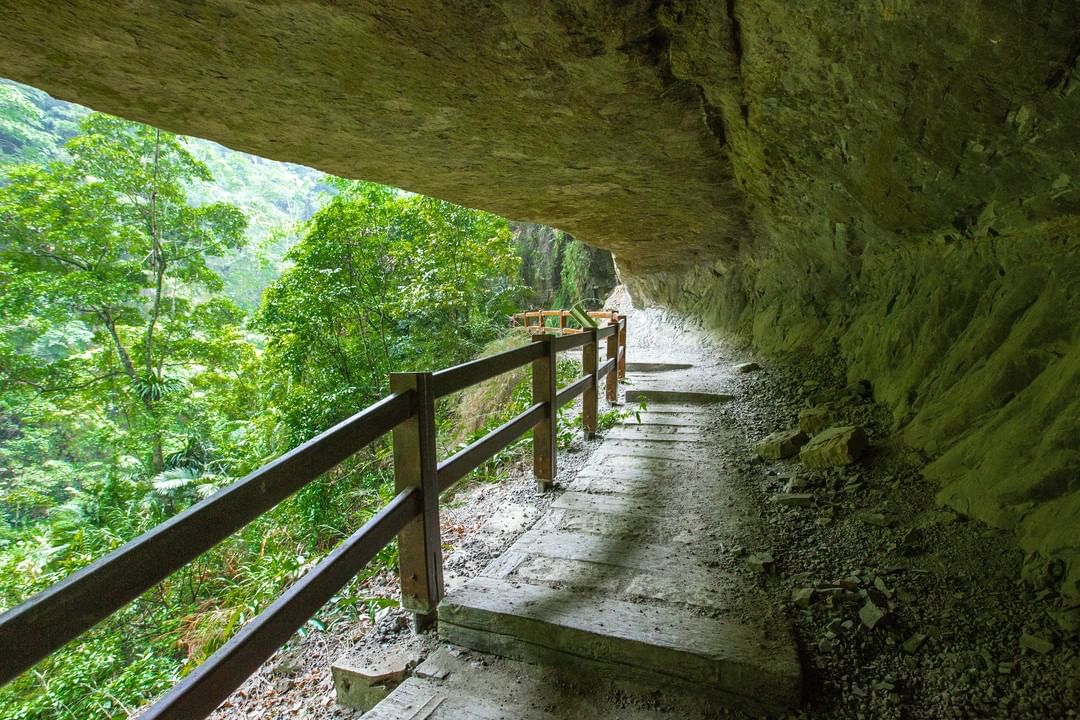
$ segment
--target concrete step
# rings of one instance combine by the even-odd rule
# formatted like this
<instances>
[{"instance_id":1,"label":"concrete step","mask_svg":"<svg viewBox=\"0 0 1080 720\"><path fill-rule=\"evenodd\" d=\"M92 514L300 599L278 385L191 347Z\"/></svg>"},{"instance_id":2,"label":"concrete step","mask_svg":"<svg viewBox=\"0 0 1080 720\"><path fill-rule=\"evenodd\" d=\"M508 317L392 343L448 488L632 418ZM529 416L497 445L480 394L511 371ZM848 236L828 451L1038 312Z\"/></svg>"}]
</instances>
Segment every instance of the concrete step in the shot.
<instances>
[{"instance_id":1,"label":"concrete step","mask_svg":"<svg viewBox=\"0 0 1080 720\"><path fill-rule=\"evenodd\" d=\"M625 364L627 373L647 373L666 372L689 369L695 366L689 363L640 362L628 362Z\"/></svg>"},{"instance_id":2,"label":"concrete step","mask_svg":"<svg viewBox=\"0 0 1080 720\"><path fill-rule=\"evenodd\" d=\"M363 716L365 720L582 720L668 720L691 717L695 712L691 709L673 713L611 701L617 694L594 686L582 687L570 683L556 670L507 659L476 655L454 649L440 648L415 669L414 676L404 682L384 701ZM674 696L669 702L675 706L680 699Z\"/></svg>"},{"instance_id":3,"label":"concrete step","mask_svg":"<svg viewBox=\"0 0 1080 720\"><path fill-rule=\"evenodd\" d=\"M686 607L628 602L598 593L479 576L445 598L440 607L439 634L444 641L494 655L556 667L580 677L619 678L630 681L641 693L679 689L716 705L758 714L775 713L798 706L801 693L801 675L793 638L785 627L768 636L756 628L702 615Z\"/></svg>"},{"instance_id":4,"label":"concrete step","mask_svg":"<svg viewBox=\"0 0 1080 720\"><path fill-rule=\"evenodd\" d=\"M648 409L656 409L663 406L694 406L709 405L734 400L734 395L689 391L679 391L645 388L626 390L625 399L628 404L636 403L641 396L645 396Z\"/></svg>"},{"instance_id":5,"label":"concrete step","mask_svg":"<svg viewBox=\"0 0 1080 720\"><path fill-rule=\"evenodd\" d=\"M691 428L701 428L708 427L713 416L706 405L701 412L694 413L678 412L666 412L660 406L654 410L647 410L639 414L642 424L652 424L681 426ZM621 424L633 426L638 424L636 418L631 418Z\"/></svg>"},{"instance_id":6,"label":"concrete step","mask_svg":"<svg viewBox=\"0 0 1080 720\"><path fill-rule=\"evenodd\" d=\"M641 443L699 443L709 441L702 432L689 431L682 427L683 432L671 431L664 429L657 429L657 426L642 426L636 428L624 425L615 427L605 433L605 437L614 440L630 440Z\"/></svg>"}]
</instances>

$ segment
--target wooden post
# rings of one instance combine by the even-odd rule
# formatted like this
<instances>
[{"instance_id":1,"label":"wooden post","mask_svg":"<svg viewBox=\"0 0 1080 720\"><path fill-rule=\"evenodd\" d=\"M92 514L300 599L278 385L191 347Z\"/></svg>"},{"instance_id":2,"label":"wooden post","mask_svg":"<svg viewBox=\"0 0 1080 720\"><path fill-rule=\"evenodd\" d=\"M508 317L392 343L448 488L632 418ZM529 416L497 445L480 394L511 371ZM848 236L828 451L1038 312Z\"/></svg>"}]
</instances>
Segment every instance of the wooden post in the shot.
<instances>
[{"instance_id":1,"label":"wooden post","mask_svg":"<svg viewBox=\"0 0 1080 720\"><path fill-rule=\"evenodd\" d=\"M591 438L595 437L597 426L598 398L598 388L599 380L597 375L598 365L598 349L597 328L585 329L590 336L589 342L584 345L582 350L583 368L583 374L592 376L593 381L592 386L584 392L582 404L582 422L586 437Z\"/></svg>"},{"instance_id":2,"label":"wooden post","mask_svg":"<svg viewBox=\"0 0 1080 720\"><path fill-rule=\"evenodd\" d=\"M626 356L627 322L625 317L617 316L621 326L619 333L619 345L622 352L622 355L618 362L619 378L625 378L626 372Z\"/></svg>"},{"instance_id":3,"label":"wooden post","mask_svg":"<svg viewBox=\"0 0 1080 720\"><path fill-rule=\"evenodd\" d=\"M556 367L555 334L533 335L533 341L546 343L545 354L532 362L532 403L546 403L544 418L533 429L533 462L538 491L543 492L552 488L557 473L556 450L556 432L557 410L555 406L556 386Z\"/></svg>"},{"instance_id":4,"label":"wooden post","mask_svg":"<svg viewBox=\"0 0 1080 720\"><path fill-rule=\"evenodd\" d=\"M560 335L564 334L567 326L567 314L565 311L561 311L559 316L560 326Z\"/></svg>"},{"instance_id":5,"label":"wooden post","mask_svg":"<svg viewBox=\"0 0 1080 720\"><path fill-rule=\"evenodd\" d=\"M613 404L617 404L618 398L618 364L619 330L617 325L615 331L607 337L607 360L615 359L615 367L606 375L606 397L609 403Z\"/></svg>"},{"instance_id":6,"label":"wooden post","mask_svg":"<svg viewBox=\"0 0 1080 720\"><path fill-rule=\"evenodd\" d=\"M399 535L399 573L403 608L414 613L415 631L419 633L434 626L437 621L437 606L444 592L440 527L433 382L431 373L390 373L390 390L397 395L412 390L415 394L415 414L392 430L396 492L400 492L408 487L420 488L423 513L406 526Z\"/></svg>"}]
</instances>

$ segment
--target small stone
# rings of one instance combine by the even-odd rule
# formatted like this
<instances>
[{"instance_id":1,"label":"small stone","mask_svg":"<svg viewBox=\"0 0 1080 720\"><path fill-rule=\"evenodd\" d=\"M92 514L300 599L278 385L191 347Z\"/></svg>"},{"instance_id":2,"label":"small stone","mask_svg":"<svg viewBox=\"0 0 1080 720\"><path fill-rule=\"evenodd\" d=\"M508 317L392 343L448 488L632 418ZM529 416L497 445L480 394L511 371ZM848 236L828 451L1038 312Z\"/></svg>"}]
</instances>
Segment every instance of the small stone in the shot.
<instances>
[{"instance_id":1,"label":"small stone","mask_svg":"<svg viewBox=\"0 0 1080 720\"><path fill-rule=\"evenodd\" d=\"M414 673L416 677L423 679L428 679L438 681L443 681L449 676L450 672L444 668L437 668L429 670L424 666L420 666Z\"/></svg>"},{"instance_id":2,"label":"small stone","mask_svg":"<svg viewBox=\"0 0 1080 720\"><path fill-rule=\"evenodd\" d=\"M829 427L834 421L834 417L831 411L827 408L819 406L817 407L805 408L799 412L798 421L798 428L807 434L811 436Z\"/></svg>"},{"instance_id":3,"label":"small stone","mask_svg":"<svg viewBox=\"0 0 1080 720\"><path fill-rule=\"evenodd\" d=\"M1014 668L1014 663L1010 662L1002 662L998 664L997 669L998 674L1003 675L1008 675L1012 673Z\"/></svg>"},{"instance_id":4,"label":"small stone","mask_svg":"<svg viewBox=\"0 0 1080 720\"><path fill-rule=\"evenodd\" d=\"M333 664L331 669L338 700L342 704L366 711L372 708L388 695L390 691L403 680L412 664L411 658L401 652L390 650L382 650L368 657L342 659Z\"/></svg>"},{"instance_id":5,"label":"small stone","mask_svg":"<svg viewBox=\"0 0 1080 720\"><path fill-rule=\"evenodd\" d=\"M890 517L880 512L864 511L860 511L854 515L855 519L863 523L880 527L887 528L891 526L893 522Z\"/></svg>"},{"instance_id":6,"label":"small stone","mask_svg":"<svg viewBox=\"0 0 1080 720\"><path fill-rule=\"evenodd\" d=\"M958 520L958 515L954 512L945 510L931 513L928 517L930 524L946 526L952 524Z\"/></svg>"},{"instance_id":7,"label":"small stone","mask_svg":"<svg viewBox=\"0 0 1080 720\"><path fill-rule=\"evenodd\" d=\"M1080 606L1075 606L1051 611L1050 614L1057 624L1061 631L1067 635L1074 635L1080 632Z\"/></svg>"},{"instance_id":8,"label":"small stone","mask_svg":"<svg viewBox=\"0 0 1080 720\"><path fill-rule=\"evenodd\" d=\"M848 465L856 461L866 448L868 441L864 430L856 426L840 426L830 428L821 432L803 446L799 453L801 461L809 467L822 468Z\"/></svg>"},{"instance_id":9,"label":"small stone","mask_svg":"<svg viewBox=\"0 0 1080 720\"><path fill-rule=\"evenodd\" d=\"M761 369L761 366L755 362L746 362L734 366L735 372L742 374L753 372Z\"/></svg>"},{"instance_id":10,"label":"small stone","mask_svg":"<svg viewBox=\"0 0 1080 720\"><path fill-rule=\"evenodd\" d=\"M792 594L792 602L797 606L801 608L809 608L814 601L816 593L816 589L811 587L809 588L799 588L794 590Z\"/></svg>"},{"instance_id":11,"label":"small stone","mask_svg":"<svg viewBox=\"0 0 1080 720\"><path fill-rule=\"evenodd\" d=\"M807 436L800 430L796 428L782 431L774 432L759 442L755 447L757 454L764 459L777 460L791 457L798 453L800 448L804 446L808 440Z\"/></svg>"},{"instance_id":12,"label":"small stone","mask_svg":"<svg viewBox=\"0 0 1080 720\"><path fill-rule=\"evenodd\" d=\"M789 507L797 507L804 508L813 506L815 497L813 494L795 493L784 493L773 496L773 500L778 504Z\"/></svg>"},{"instance_id":13,"label":"small stone","mask_svg":"<svg viewBox=\"0 0 1080 720\"><path fill-rule=\"evenodd\" d=\"M841 623L843 629L850 631L854 628L854 622L851 620L846 620Z\"/></svg>"},{"instance_id":14,"label":"small stone","mask_svg":"<svg viewBox=\"0 0 1080 720\"><path fill-rule=\"evenodd\" d=\"M1052 641L1043 637L1026 633L1022 633L1019 642L1020 647L1044 655L1053 651L1055 646Z\"/></svg>"},{"instance_id":15,"label":"small stone","mask_svg":"<svg viewBox=\"0 0 1080 720\"><path fill-rule=\"evenodd\" d=\"M851 396L862 399L868 399L872 397L873 393L873 387L869 380L861 379L849 387L848 391Z\"/></svg>"},{"instance_id":16,"label":"small stone","mask_svg":"<svg viewBox=\"0 0 1080 720\"><path fill-rule=\"evenodd\" d=\"M918 550L922 543L924 538L924 532L919 528L912 527L907 530L901 540L899 546L901 550L907 554L910 554Z\"/></svg>"},{"instance_id":17,"label":"small stone","mask_svg":"<svg viewBox=\"0 0 1080 720\"><path fill-rule=\"evenodd\" d=\"M915 654L925 641L927 637L925 634L916 632L907 639L902 645L902 650L909 655Z\"/></svg>"},{"instance_id":18,"label":"small stone","mask_svg":"<svg viewBox=\"0 0 1080 720\"><path fill-rule=\"evenodd\" d=\"M772 573L775 567L775 560L770 552L755 553L749 556L746 561L748 566L755 571L762 574L768 574Z\"/></svg>"},{"instance_id":19,"label":"small stone","mask_svg":"<svg viewBox=\"0 0 1080 720\"><path fill-rule=\"evenodd\" d=\"M861 622L867 629L872 630L885 618L887 613L870 601L867 601L859 611L859 617Z\"/></svg>"},{"instance_id":20,"label":"small stone","mask_svg":"<svg viewBox=\"0 0 1080 720\"><path fill-rule=\"evenodd\" d=\"M290 675L300 671L301 667L299 663L292 659L287 658L278 663L272 670L272 674L277 675Z\"/></svg>"},{"instance_id":21,"label":"small stone","mask_svg":"<svg viewBox=\"0 0 1080 720\"><path fill-rule=\"evenodd\" d=\"M789 479L785 487L785 491L789 493L801 491L809 487L809 482L805 477L797 476Z\"/></svg>"}]
</instances>

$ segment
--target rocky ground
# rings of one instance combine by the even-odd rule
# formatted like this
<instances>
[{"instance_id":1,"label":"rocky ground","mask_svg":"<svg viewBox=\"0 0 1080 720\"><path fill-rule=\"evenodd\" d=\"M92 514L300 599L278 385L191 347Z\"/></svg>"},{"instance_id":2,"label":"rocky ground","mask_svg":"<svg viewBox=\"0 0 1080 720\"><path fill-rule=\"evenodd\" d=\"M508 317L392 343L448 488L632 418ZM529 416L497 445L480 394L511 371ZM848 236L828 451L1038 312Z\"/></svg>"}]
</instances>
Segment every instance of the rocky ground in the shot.
<instances>
[{"instance_id":1,"label":"rocky ground","mask_svg":"<svg viewBox=\"0 0 1080 720\"><path fill-rule=\"evenodd\" d=\"M793 626L805 674L805 707L790 717L811 719L1080 718L1080 641L1077 636L1078 608L1068 608L1049 582L1024 583L1020 578L1022 556L1010 534L967 519L934 504L935 487L920 475L926 459L893 440L889 418L872 401L872 388L866 383L847 384L841 366L828 358L793 357L758 361L761 367L725 380L723 390L737 397L719 407L715 421L733 432L733 442L715 450L731 480L750 498L760 522L717 556L717 566L746 580L730 590L735 613L751 621ZM218 712L218 718L356 718L360 714L335 705L329 665L344 652L400 650L422 659L436 646L432 637L413 637L404 614L394 609L382 611L374 622L343 623L293 642L259 672ZM451 547L445 565L449 584L474 576L538 516L558 493L536 495L528 467L520 467L501 483L466 486L444 508L444 536ZM857 461L843 468L809 468L798 458L763 460L754 447L771 433L796 427L801 409L828 406L831 422L864 428L870 444ZM737 350L702 340L693 328L652 312L632 317L632 327L654 339L652 350L669 348L671 337L656 345L655 338L675 331L678 344L713 361L743 362L750 359ZM579 441L571 452L561 453L559 487L565 487L595 445ZM364 592L389 598L397 594L394 578L380 575ZM613 703L640 707L648 698L612 698ZM474 663L499 662L476 656Z\"/></svg>"},{"instance_id":2,"label":"rocky ground","mask_svg":"<svg viewBox=\"0 0 1080 720\"><path fill-rule=\"evenodd\" d=\"M739 482L751 493L765 522L763 537L751 537L727 559L732 568L753 576L770 601L766 611L781 611L795 626L805 671L807 704L801 718L1076 718L1080 709L1080 644L1076 638L1080 608L1069 608L1052 590L1020 581L1022 557L1011 534L970 520L934 505L935 488L920 476L926 459L890 439L889 419L871 400L872 389L864 382L848 387L836 362L798 357L770 362L738 379L738 399L722 407L719 421L742 429L746 444L718 450L731 458ZM809 469L796 457L768 462L755 454L753 445L772 432L795 427L801 408L830 404L837 422L865 427L871 445L858 462L841 469ZM761 573L754 554L769 553L775 561L769 572ZM747 593L743 612L761 613L756 593Z\"/></svg>"}]
</instances>

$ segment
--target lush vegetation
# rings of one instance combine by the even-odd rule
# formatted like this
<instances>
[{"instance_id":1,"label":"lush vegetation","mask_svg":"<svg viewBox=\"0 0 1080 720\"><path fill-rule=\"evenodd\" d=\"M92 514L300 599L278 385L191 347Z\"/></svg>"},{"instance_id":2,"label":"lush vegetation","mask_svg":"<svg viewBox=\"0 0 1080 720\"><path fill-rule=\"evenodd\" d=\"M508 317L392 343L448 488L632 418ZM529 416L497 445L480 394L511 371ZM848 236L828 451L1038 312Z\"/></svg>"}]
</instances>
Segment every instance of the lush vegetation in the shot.
<instances>
[{"instance_id":1,"label":"lush vegetation","mask_svg":"<svg viewBox=\"0 0 1080 720\"><path fill-rule=\"evenodd\" d=\"M0 610L9 608L384 395L390 370L442 367L474 356L506 333L507 316L529 300L527 282L535 279L536 251L504 219L369 183L340 181L304 168L275 163L62 103L32 89L0 81ZM384 443L364 451L0 691L0 718L123 717L176 681L390 498L389 451ZM365 596L360 576L311 622L313 629L386 601ZM576 302L595 285L574 275L593 252L561 235L559 257L579 257L561 301ZM504 413L527 402L527 378L516 377ZM442 419L443 443L460 442L449 410ZM393 566L395 549L389 546L371 572Z\"/></svg>"}]
</instances>

